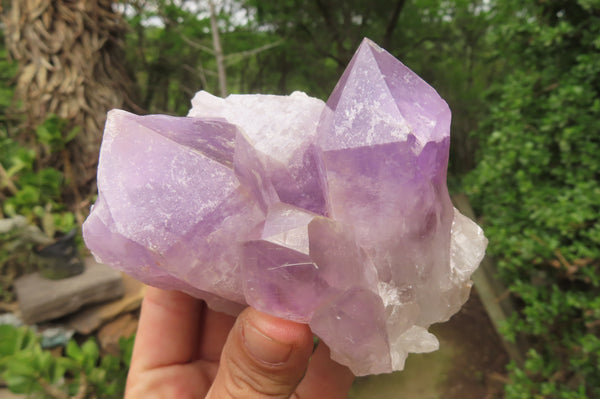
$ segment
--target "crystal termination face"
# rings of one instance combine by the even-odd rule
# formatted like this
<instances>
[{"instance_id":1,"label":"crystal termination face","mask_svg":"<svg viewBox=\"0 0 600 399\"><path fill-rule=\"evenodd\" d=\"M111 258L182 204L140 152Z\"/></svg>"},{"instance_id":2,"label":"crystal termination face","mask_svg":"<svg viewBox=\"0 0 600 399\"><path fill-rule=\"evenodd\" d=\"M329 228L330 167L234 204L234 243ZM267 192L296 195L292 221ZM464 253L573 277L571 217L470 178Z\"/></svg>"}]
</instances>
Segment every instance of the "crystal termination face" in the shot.
<instances>
[{"instance_id":1,"label":"crystal termination face","mask_svg":"<svg viewBox=\"0 0 600 399\"><path fill-rule=\"evenodd\" d=\"M431 324L448 320L468 298L471 285L470 277L483 258L487 242L480 228L452 207L446 185L451 113L445 101L423 80L379 46L365 38L326 104L297 91L289 96L255 95L231 95L224 100L201 91L194 97L188 117L139 116L115 109L108 114L98 169L99 197L83 227L84 240L99 262L106 263L150 285L169 290L179 290L204 300L211 308L236 315L247 305L276 316L306 324L331 348L331 357L360 376L402 370L407 354L437 350L439 341L427 331Z\"/></svg>"}]
</instances>

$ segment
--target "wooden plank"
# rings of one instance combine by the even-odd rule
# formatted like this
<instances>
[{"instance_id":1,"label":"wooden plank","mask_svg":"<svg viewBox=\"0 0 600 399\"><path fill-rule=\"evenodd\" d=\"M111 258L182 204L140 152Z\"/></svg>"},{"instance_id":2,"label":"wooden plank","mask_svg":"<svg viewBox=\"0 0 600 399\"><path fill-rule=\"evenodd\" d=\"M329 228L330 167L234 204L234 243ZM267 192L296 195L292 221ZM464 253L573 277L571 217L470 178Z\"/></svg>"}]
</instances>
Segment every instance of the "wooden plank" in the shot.
<instances>
[{"instance_id":1,"label":"wooden plank","mask_svg":"<svg viewBox=\"0 0 600 399\"><path fill-rule=\"evenodd\" d=\"M497 270L495 265L490 257L486 255L477 270L472 276L474 285L495 328L502 340L504 346L511 359L515 361L517 365L522 366L524 361L524 354L526 350L526 345L522 338L519 338L516 343L508 341L500 332L500 327L510 315L517 311L507 289L500 280L496 279ZM476 218L474 212L466 195L462 194L456 194L452 198L455 207L464 215L476 222Z\"/></svg>"},{"instance_id":2,"label":"wooden plank","mask_svg":"<svg viewBox=\"0 0 600 399\"><path fill-rule=\"evenodd\" d=\"M27 323L32 324L57 318L74 312L86 304L96 303L120 297L124 294L124 288L121 276L119 272L96 262L91 257L85 259L85 269L82 274L60 280L51 280L43 278L39 273L35 273L23 276L15 281L14 285L23 319Z\"/></svg>"},{"instance_id":3,"label":"wooden plank","mask_svg":"<svg viewBox=\"0 0 600 399\"><path fill-rule=\"evenodd\" d=\"M69 317L66 324L81 334L88 335L100 327L105 323L124 313L138 309L141 305L146 289L145 285L129 276L122 274L125 294L122 298L112 301L87 307L83 310Z\"/></svg>"},{"instance_id":4,"label":"wooden plank","mask_svg":"<svg viewBox=\"0 0 600 399\"><path fill-rule=\"evenodd\" d=\"M97 334L98 340L103 351L103 353L107 353L117 357L121 351L119 342L121 338L127 338L137 332L138 321L132 314L126 313L102 327Z\"/></svg>"}]
</instances>

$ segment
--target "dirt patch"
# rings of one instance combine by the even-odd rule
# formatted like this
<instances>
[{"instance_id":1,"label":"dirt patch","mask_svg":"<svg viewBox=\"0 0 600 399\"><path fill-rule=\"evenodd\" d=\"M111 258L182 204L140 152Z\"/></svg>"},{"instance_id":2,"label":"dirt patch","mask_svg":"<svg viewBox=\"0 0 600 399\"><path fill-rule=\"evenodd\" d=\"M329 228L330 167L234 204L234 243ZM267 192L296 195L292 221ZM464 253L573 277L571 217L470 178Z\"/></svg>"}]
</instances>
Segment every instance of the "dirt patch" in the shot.
<instances>
[{"instance_id":1,"label":"dirt patch","mask_svg":"<svg viewBox=\"0 0 600 399\"><path fill-rule=\"evenodd\" d=\"M442 386L444 399L488 399L503 398L502 389L505 373L505 366L509 362L509 358L481 302L476 290L473 290L470 299L461 310L447 323L436 326L431 330L442 339L457 349L452 359L452 366L446 380Z\"/></svg>"},{"instance_id":2,"label":"dirt patch","mask_svg":"<svg viewBox=\"0 0 600 399\"><path fill-rule=\"evenodd\" d=\"M440 339L440 350L427 354L411 354L407 360L405 370L391 374L357 378L348 399L395 399L399 398L416 399L499 399L503 397L502 388L505 372L505 367L509 359L495 330L475 290L473 290L470 299L463 307L449 322L436 325L429 329Z\"/></svg>"}]
</instances>

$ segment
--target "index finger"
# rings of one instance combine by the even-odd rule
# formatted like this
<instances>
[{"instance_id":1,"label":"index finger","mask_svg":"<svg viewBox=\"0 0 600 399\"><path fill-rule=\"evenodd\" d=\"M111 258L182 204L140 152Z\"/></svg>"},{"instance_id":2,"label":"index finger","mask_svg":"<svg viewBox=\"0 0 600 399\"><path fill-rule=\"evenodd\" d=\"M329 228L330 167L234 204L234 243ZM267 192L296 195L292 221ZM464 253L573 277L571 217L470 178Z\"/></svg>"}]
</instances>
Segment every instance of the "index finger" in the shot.
<instances>
[{"instance_id":1,"label":"index finger","mask_svg":"<svg viewBox=\"0 0 600 399\"><path fill-rule=\"evenodd\" d=\"M143 303L131 363L131 371L138 372L179 364L185 364L193 361L198 350L201 320L203 308L203 302L186 294L175 291L167 291L151 287L148 287Z\"/></svg>"}]
</instances>

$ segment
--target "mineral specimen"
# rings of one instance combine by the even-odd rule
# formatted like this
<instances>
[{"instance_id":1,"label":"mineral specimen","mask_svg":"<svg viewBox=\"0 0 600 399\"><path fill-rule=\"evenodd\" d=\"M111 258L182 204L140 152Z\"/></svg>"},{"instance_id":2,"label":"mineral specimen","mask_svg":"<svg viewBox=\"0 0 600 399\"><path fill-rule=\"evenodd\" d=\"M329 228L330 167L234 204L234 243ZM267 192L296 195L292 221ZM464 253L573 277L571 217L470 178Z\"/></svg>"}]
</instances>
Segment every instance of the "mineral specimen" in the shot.
<instances>
[{"instance_id":1,"label":"mineral specimen","mask_svg":"<svg viewBox=\"0 0 600 399\"><path fill-rule=\"evenodd\" d=\"M201 91L194 97L189 117L139 116L116 110L109 113L100 156L98 175L99 197L83 227L85 242L98 259L146 283L166 289L178 289L205 300L212 308L236 315L246 304L276 316L305 323L330 347L332 359L348 366L358 376L402 369L408 353L433 351L439 343L427 330L430 324L447 320L466 301L471 285L470 276L482 259L487 242L480 228L452 207L445 183L449 148L450 109L434 89L387 52L365 38L326 104L297 91L290 96L232 95L223 100Z\"/></svg>"}]
</instances>

